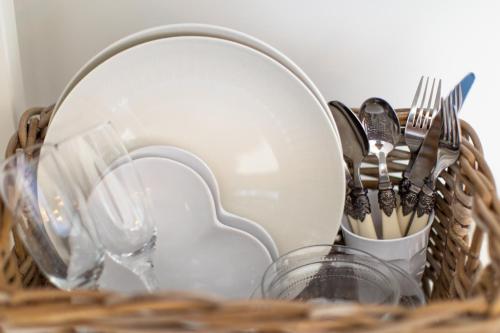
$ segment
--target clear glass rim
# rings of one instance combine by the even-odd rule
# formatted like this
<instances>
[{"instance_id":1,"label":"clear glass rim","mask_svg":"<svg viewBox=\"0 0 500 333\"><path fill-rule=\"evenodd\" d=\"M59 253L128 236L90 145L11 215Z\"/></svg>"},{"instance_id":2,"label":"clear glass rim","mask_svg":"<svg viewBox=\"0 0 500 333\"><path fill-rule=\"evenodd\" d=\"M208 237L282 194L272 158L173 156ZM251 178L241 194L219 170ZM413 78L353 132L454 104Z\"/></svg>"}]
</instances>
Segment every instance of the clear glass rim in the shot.
<instances>
[{"instance_id":1,"label":"clear glass rim","mask_svg":"<svg viewBox=\"0 0 500 333\"><path fill-rule=\"evenodd\" d=\"M57 148L57 146L62 145L70 141L76 137L81 137L85 135L101 128L107 127L111 128L116 134L116 129L113 125L112 121L110 120L105 120L107 121L102 121L77 132L77 133L70 134L61 139L55 143L49 143L52 145Z\"/></svg>"},{"instance_id":2,"label":"clear glass rim","mask_svg":"<svg viewBox=\"0 0 500 333\"><path fill-rule=\"evenodd\" d=\"M31 159L27 158L22 162L28 165L33 166L38 163L52 155L53 157L53 152L57 151L55 145L48 143L40 143L33 145L26 148L19 148L10 156L3 160L0 164L0 180L4 179L6 175L11 174L17 171L13 169L17 162L21 156L30 157L28 156L33 155L34 152L38 152L37 158ZM5 191L4 184L2 183L0 186L0 193L7 207L9 207L7 200L8 194ZM49 154L45 153L49 152Z\"/></svg>"},{"instance_id":3,"label":"clear glass rim","mask_svg":"<svg viewBox=\"0 0 500 333\"><path fill-rule=\"evenodd\" d=\"M114 124L111 120L106 120L95 124L83 130L73 134L69 135L55 143L52 143L55 149L60 149L64 147L68 144L79 139L83 139L86 135L99 130L106 129L111 130L106 134L113 136L114 144L115 142L114 149L120 152L117 153L118 157L114 160L110 164L109 170L106 172L112 172L116 168L125 163L132 163L133 161L130 152L125 143L122 139ZM137 175L142 183L142 178L138 173ZM103 174L101 180L105 175ZM95 186L98 182L96 180Z\"/></svg>"},{"instance_id":4,"label":"clear glass rim","mask_svg":"<svg viewBox=\"0 0 500 333\"><path fill-rule=\"evenodd\" d=\"M31 165L35 163L39 163L41 161L45 159L53 153L57 151L56 145L49 143L40 143L33 145L26 148L19 148L10 156L1 161L0 166L0 175L10 172L8 169L11 164L15 161L21 156L26 156L28 157L38 150L39 153L36 159L27 159L26 163ZM49 154L43 154L41 153L49 151Z\"/></svg>"},{"instance_id":5,"label":"clear glass rim","mask_svg":"<svg viewBox=\"0 0 500 333\"><path fill-rule=\"evenodd\" d=\"M17 148L15 152L13 154L6 158L1 161L0 165L2 165L2 167L7 164L8 161L11 161L21 154L28 155L33 152L38 150L42 150L46 148L51 150L55 150L56 149L56 145L51 143L38 143L25 148Z\"/></svg>"}]
</instances>

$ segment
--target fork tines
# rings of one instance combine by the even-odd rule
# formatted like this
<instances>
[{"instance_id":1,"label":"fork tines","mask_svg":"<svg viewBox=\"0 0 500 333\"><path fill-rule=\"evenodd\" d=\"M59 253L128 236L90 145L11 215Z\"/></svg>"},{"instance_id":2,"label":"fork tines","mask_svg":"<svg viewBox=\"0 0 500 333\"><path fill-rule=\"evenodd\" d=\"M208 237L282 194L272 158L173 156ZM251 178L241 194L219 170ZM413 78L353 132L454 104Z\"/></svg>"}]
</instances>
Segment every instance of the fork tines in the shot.
<instances>
[{"instance_id":1,"label":"fork tines","mask_svg":"<svg viewBox=\"0 0 500 333\"><path fill-rule=\"evenodd\" d=\"M419 83L412 105L409 116L408 121L415 127L424 129L429 127L432 119L440 108L441 84L441 80L439 79L426 77L422 76ZM424 83L425 79L425 86L422 92L422 86Z\"/></svg>"},{"instance_id":2,"label":"fork tines","mask_svg":"<svg viewBox=\"0 0 500 333\"><path fill-rule=\"evenodd\" d=\"M447 99L443 100L443 122L442 137L441 141L445 144L455 149L457 149L460 145L460 139L461 133L459 119L458 120L457 110L459 110L462 103L462 96L461 87L457 86L448 97Z\"/></svg>"},{"instance_id":3,"label":"fork tines","mask_svg":"<svg viewBox=\"0 0 500 333\"><path fill-rule=\"evenodd\" d=\"M427 132L431 125L432 120L440 109L441 103L441 79L431 78L422 76L419 82L411 107L406 124L405 131L405 140L410 149L414 153L418 150Z\"/></svg>"}]
</instances>

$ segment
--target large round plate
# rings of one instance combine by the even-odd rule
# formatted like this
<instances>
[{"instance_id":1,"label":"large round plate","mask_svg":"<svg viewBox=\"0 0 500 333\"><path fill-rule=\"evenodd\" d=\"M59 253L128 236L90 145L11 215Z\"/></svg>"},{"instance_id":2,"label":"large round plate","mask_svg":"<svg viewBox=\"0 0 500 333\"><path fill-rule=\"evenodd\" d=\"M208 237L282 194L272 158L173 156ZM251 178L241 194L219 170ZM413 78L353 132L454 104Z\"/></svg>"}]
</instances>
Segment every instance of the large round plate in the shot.
<instances>
[{"instance_id":1,"label":"large round plate","mask_svg":"<svg viewBox=\"0 0 500 333\"><path fill-rule=\"evenodd\" d=\"M234 42L254 49L274 59L288 69L308 87L330 117L331 118L327 104L319 90L305 73L292 61L281 52L269 45L251 36L238 31L218 26L204 24L188 23L183 24L176 24L156 27L138 32L122 39L112 44L97 54L80 69L67 84L59 98L55 106L55 110L57 110L68 94L84 76L89 73L101 63L120 52L137 45L155 40L173 37L190 36L210 37L222 39ZM337 136L338 136L337 128L334 128Z\"/></svg>"},{"instance_id":2,"label":"large round plate","mask_svg":"<svg viewBox=\"0 0 500 333\"><path fill-rule=\"evenodd\" d=\"M153 144L174 145L194 153L207 163L220 185L222 204L230 211L259 223L270 233L282 253L306 245L332 242L338 230L343 209L345 183L342 156L334 125L314 95L296 76L278 62L251 48L230 41L206 37L174 37L141 44L119 53L96 67L75 86L62 103L48 130L46 142L56 142L100 122L112 120L129 150Z\"/></svg>"}]
</instances>

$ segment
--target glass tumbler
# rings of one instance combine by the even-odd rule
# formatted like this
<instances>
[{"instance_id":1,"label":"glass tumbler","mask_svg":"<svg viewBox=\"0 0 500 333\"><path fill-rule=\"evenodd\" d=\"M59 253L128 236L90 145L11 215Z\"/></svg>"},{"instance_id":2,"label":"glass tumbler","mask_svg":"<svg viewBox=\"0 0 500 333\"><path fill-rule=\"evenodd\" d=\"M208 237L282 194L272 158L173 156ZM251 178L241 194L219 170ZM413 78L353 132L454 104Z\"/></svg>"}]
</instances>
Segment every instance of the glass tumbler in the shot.
<instances>
[{"instance_id":1,"label":"glass tumbler","mask_svg":"<svg viewBox=\"0 0 500 333\"><path fill-rule=\"evenodd\" d=\"M367 304L381 304L392 305L398 303L400 294L399 284L390 267L380 260L364 252L342 246L320 245L315 245L294 250L282 256L269 266L264 274L261 286L260 294L263 298L297 300L320 303L344 303L353 302Z\"/></svg>"}]
</instances>

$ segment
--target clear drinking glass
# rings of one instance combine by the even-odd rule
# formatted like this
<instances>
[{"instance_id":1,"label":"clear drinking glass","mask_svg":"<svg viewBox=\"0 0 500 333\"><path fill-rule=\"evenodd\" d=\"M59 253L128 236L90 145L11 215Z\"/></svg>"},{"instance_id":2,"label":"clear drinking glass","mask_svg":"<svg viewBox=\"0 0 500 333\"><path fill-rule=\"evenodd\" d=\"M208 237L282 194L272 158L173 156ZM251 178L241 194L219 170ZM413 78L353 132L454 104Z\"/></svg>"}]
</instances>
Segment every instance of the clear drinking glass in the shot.
<instances>
[{"instance_id":1,"label":"clear drinking glass","mask_svg":"<svg viewBox=\"0 0 500 333\"><path fill-rule=\"evenodd\" d=\"M265 298L298 300L323 303L339 303L352 302L374 304L398 304L400 289L397 280L389 267L382 261L361 251L342 246L317 245L306 247L292 251L278 258L264 273L260 291L253 292L254 294Z\"/></svg>"},{"instance_id":2,"label":"clear drinking glass","mask_svg":"<svg viewBox=\"0 0 500 333\"><path fill-rule=\"evenodd\" d=\"M156 226L150 215L148 194L123 143L112 125L108 122L65 140L55 146L64 158L70 169L74 186L79 187L83 192L97 232L97 236L110 257L139 276L149 291L157 289L158 283L153 268L153 256L156 240Z\"/></svg>"},{"instance_id":3,"label":"clear drinking glass","mask_svg":"<svg viewBox=\"0 0 500 333\"><path fill-rule=\"evenodd\" d=\"M20 150L3 162L0 168L0 192L8 208L12 213L15 220L16 231L34 260L45 275L53 284L60 288L68 290L76 288L95 288L103 267L104 250L93 236L93 232L87 228L89 220L88 212L81 192L71 186L64 162L60 160L54 147L49 145L39 145L23 151Z\"/></svg>"}]
</instances>

